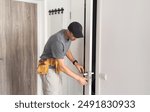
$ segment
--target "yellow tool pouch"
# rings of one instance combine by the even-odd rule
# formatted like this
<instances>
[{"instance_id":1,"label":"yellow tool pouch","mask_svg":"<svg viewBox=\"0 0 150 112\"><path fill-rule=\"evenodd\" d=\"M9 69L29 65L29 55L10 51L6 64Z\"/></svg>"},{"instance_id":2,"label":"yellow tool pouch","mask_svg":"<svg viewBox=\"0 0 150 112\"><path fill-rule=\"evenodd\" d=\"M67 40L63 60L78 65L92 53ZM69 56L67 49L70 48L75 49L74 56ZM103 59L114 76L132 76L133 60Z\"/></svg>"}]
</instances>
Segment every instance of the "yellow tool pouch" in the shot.
<instances>
[{"instance_id":1,"label":"yellow tool pouch","mask_svg":"<svg viewBox=\"0 0 150 112\"><path fill-rule=\"evenodd\" d=\"M43 61L40 60L38 65L37 72L38 74L45 75L48 73L48 70L50 66L54 66L55 67L55 71L56 73L60 73L59 65L57 60L53 59L49 58L51 59L41 60Z\"/></svg>"}]
</instances>

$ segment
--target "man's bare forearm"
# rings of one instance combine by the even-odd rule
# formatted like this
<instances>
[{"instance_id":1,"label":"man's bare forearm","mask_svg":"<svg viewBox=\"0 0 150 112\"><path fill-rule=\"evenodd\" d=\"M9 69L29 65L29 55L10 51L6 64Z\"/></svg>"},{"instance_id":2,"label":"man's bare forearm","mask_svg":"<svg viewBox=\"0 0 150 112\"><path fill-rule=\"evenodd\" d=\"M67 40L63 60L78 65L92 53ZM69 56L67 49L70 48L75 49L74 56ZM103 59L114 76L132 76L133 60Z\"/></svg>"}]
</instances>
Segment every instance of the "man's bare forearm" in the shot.
<instances>
[{"instance_id":1,"label":"man's bare forearm","mask_svg":"<svg viewBox=\"0 0 150 112\"><path fill-rule=\"evenodd\" d=\"M72 71L66 66L62 66L61 68L61 72L62 71L73 78L77 80L79 80L80 76L76 74Z\"/></svg>"},{"instance_id":2,"label":"man's bare forearm","mask_svg":"<svg viewBox=\"0 0 150 112\"><path fill-rule=\"evenodd\" d=\"M70 50L68 50L66 54L67 58L72 62L75 60Z\"/></svg>"},{"instance_id":3,"label":"man's bare forearm","mask_svg":"<svg viewBox=\"0 0 150 112\"><path fill-rule=\"evenodd\" d=\"M80 76L75 73L68 68L64 63L64 59L58 59L59 65L60 70L66 74L77 80L79 80Z\"/></svg>"}]
</instances>

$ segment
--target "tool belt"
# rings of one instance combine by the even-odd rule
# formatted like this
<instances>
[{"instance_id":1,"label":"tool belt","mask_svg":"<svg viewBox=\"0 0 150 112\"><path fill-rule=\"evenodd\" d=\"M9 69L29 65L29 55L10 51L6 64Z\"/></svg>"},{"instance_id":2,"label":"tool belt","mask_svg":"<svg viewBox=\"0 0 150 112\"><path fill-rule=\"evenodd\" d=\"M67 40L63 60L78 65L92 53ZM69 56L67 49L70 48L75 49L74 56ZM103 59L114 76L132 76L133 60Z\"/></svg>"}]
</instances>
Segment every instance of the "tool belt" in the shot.
<instances>
[{"instance_id":1,"label":"tool belt","mask_svg":"<svg viewBox=\"0 0 150 112\"><path fill-rule=\"evenodd\" d=\"M39 61L38 68L37 69L37 73L41 75L46 75L48 72L49 67L51 66L55 67L55 71L56 73L60 73L59 64L57 60L52 58L48 58L50 59L40 60Z\"/></svg>"}]
</instances>

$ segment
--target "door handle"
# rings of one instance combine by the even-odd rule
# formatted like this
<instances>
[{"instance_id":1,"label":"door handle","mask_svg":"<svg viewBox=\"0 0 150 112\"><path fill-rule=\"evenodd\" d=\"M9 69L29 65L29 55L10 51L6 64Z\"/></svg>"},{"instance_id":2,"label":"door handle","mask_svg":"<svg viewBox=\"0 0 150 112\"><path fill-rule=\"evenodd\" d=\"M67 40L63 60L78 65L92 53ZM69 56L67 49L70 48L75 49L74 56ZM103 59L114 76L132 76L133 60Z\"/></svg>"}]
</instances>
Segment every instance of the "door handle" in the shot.
<instances>
[{"instance_id":1,"label":"door handle","mask_svg":"<svg viewBox=\"0 0 150 112\"><path fill-rule=\"evenodd\" d=\"M85 76L91 76L95 73L93 72L86 72L82 74Z\"/></svg>"},{"instance_id":2,"label":"door handle","mask_svg":"<svg viewBox=\"0 0 150 112\"><path fill-rule=\"evenodd\" d=\"M85 76L87 76L89 74L86 72L82 74Z\"/></svg>"}]
</instances>

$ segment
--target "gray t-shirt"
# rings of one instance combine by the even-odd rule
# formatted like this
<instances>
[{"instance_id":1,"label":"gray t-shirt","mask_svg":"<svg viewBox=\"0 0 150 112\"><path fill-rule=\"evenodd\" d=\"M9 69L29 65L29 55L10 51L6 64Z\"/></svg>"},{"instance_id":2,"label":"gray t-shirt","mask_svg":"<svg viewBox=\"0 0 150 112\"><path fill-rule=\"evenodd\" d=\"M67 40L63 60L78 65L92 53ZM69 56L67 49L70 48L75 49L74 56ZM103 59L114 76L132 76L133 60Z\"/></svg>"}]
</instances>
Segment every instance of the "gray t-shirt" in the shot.
<instances>
[{"instance_id":1,"label":"gray t-shirt","mask_svg":"<svg viewBox=\"0 0 150 112\"><path fill-rule=\"evenodd\" d=\"M53 58L58 59L63 59L66 54L66 53L68 50L70 46L71 42L68 38L67 40L65 36L65 31L64 29L60 31L51 36L48 40L44 48L43 54L42 54L40 58L43 59Z\"/></svg>"}]
</instances>

